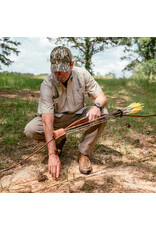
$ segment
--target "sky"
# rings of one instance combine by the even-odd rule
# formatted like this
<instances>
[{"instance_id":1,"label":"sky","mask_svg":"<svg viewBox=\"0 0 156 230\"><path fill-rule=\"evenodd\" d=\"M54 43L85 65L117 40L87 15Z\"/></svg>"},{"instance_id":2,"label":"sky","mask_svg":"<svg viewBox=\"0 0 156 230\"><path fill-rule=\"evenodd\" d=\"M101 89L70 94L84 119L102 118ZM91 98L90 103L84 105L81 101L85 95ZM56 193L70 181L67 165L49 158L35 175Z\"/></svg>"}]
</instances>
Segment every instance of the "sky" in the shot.
<instances>
[{"instance_id":1,"label":"sky","mask_svg":"<svg viewBox=\"0 0 156 230\"><path fill-rule=\"evenodd\" d=\"M57 45L54 44L49 42L47 38L45 37L14 37L11 39L21 42L21 45L17 47L20 52L18 56L11 54L10 58L15 62L8 67L3 65L2 67L2 71L16 72L27 73L32 73L37 75L39 74L46 73L50 73L50 65L49 58L51 50ZM123 75L122 71L126 65L128 61L121 61L120 58L123 54L123 48L121 47L117 47L115 48L111 48L96 54L93 57L93 68L94 74L102 75L103 76L108 73L111 72L116 74L116 77L123 77ZM72 49L72 54L75 55L75 49ZM128 74L125 76L129 76Z\"/></svg>"}]
</instances>

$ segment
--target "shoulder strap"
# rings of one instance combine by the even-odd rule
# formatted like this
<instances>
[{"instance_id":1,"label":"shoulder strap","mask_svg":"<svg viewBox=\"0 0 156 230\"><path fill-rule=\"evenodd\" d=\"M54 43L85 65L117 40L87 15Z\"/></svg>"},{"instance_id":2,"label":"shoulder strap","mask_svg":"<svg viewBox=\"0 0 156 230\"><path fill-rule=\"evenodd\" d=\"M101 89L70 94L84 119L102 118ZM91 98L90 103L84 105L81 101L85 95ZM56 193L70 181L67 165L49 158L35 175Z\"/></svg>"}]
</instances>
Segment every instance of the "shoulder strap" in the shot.
<instances>
[{"instance_id":1,"label":"shoulder strap","mask_svg":"<svg viewBox=\"0 0 156 230\"><path fill-rule=\"evenodd\" d=\"M58 89L57 88L55 83L54 82L53 80L52 85L54 87L55 91L55 96L54 94L53 99L55 99L59 97Z\"/></svg>"},{"instance_id":2,"label":"shoulder strap","mask_svg":"<svg viewBox=\"0 0 156 230\"><path fill-rule=\"evenodd\" d=\"M82 86L79 78L77 74L76 76L77 81L80 89L81 87L82 89Z\"/></svg>"}]
</instances>

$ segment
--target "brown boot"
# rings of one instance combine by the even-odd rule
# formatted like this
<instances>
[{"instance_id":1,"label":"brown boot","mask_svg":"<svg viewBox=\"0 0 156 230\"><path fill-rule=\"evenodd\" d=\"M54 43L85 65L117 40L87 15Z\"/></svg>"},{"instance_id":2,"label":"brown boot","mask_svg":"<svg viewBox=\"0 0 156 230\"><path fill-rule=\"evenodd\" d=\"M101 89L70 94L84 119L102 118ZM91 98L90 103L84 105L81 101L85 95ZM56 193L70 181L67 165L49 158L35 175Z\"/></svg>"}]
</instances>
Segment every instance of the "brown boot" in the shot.
<instances>
[{"instance_id":1,"label":"brown boot","mask_svg":"<svg viewBox=\"0 0 156 230\"><path fill-rule=\"evenodd\" d=\"M90 174L92 170L91 163L88 156L84 155L80 153L79 154L79 169L80 173L85 174Z\"/></svg>"}]
</instances>

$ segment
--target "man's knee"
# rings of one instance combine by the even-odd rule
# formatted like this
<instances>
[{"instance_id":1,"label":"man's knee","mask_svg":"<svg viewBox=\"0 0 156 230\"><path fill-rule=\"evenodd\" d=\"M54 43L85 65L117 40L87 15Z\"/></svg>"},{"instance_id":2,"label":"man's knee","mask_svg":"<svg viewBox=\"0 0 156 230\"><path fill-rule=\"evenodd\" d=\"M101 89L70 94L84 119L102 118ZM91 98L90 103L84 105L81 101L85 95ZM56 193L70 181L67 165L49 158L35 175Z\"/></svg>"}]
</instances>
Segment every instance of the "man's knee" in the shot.
<instances>
[{"instance_id":1,"label":"man's knee","mask_svg":"<svg viewBox=\"0 0 156 230\"><path fill-rule=\"evenodd\" d=\"M40 117L36 117L28 123L25 127L24 132L26 136L30 139L37 140L41 140L45 139L43 128L42 122L42 118Z\"/></svg>"},{"instance_id":2,"label":"man's knee","mask_svg":"<svg viewBox=\"0 0 156 230\"><path fill-rule=\"evenodd\" d=\"M32 139L34 139L35 133L33 129L32 130L32 126L31 128L29 124L27 124L24 130L24 132L27 138Z\"/></svg>"},{"instance_id":3,"label":"man's knee","mask_svg":"<svg viewBox=\"0 0 156 230\"><path fill-rule=\"evenodd\" d=\"M104 107L102 110L102 114L108 114L108 110Z\"/></svg>"}]
</instances>

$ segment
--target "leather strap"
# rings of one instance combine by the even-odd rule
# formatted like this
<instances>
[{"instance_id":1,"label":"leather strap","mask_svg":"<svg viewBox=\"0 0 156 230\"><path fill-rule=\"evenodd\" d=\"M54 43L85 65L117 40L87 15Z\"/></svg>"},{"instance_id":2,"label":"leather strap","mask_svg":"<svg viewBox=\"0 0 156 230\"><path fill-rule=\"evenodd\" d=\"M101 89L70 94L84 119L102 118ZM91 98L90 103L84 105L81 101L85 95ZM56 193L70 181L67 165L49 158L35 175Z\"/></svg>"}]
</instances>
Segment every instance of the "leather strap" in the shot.
<instances>
[{"instance_id":1,"label":"leather strap","mask_svg":"<svg viewBox=\"0 0 156 230\"><path fill-rule=\"evenodd\" d=\"M131 117L151 117L156 116L156 114L152 114L154 115L124 115L122 116Z\"/></svg>"}]
</instances>

